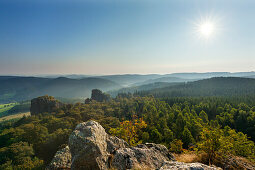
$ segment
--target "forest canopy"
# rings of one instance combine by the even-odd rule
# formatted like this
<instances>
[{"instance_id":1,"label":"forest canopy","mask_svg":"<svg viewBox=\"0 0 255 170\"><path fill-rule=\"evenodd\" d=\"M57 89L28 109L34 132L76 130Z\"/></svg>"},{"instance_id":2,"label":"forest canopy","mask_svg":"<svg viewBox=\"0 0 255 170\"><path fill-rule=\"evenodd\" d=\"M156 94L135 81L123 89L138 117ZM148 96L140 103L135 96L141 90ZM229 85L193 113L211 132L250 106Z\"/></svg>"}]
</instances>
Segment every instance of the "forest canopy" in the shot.
<instances>
[{"instance_id":1,"label":"forest canopy","mask_svg":"<svg viewBox=\"0 0 255 170\"><path fill-rule=\"evenodd\" d=\"M255 103L239 103L237 98L221 98L217 97L197 98L171 98L157 99L153 97L119 97L108 101L98 102L94 100L86 104L79 103L73 104L66 104L62 107L50 113L39 114L28 117L24 117L20 120L1 123L0 138L0 160L1 168L11 167L14 168L25 168L28 162L33 167L38 168L45 167L50 162L57 150L67 145L69 135L78 123L90 120L96 120L105 128L107 132L125 139L132 145L148 142L160 143L168 147L171 152L179 153L188 150L208 153L208 161L211 163L223 153L241 156L253 161L255 158L255 147L254 143L255 139Z\"/></svg>"}]
</instances>

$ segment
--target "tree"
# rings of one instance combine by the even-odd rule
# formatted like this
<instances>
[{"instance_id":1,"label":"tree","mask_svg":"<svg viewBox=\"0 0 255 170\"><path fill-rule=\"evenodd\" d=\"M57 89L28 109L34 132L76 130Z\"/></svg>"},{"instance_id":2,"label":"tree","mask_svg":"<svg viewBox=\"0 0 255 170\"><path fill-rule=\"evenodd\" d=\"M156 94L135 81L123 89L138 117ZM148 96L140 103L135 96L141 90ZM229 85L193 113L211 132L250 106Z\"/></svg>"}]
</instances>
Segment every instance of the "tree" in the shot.
<instances>
[{"instance_id":1,"label":"tree","mask_svg":"<svg viewBox=\"0 0 255 170\"><path fill-rule=\"evenodd\" d=\"M177 116L176 123L176 125L177 129L175 129L179 132L182 132L184 128L184 127L186 124L186 122L184 118L182 113L180 111ZM176 136L179 138L181 137L181 134Z\"/></svg>"},{"instance_id":2,"label":"tree","mask_svg":"<svg viewBox=\"0 0 255 170\"><path fill-rule=\"evenodd\" d=\"M127 120L120 123L120 127L116 128L111 128L109 132L111 133L109 134L115 135L123 139L131 145L133 146L137 144L139 141L139 134L141 134L140 130L147 127L147 125L143 119L141 118L139 119L135 116L134 115L132 121L129 121Z\"/></svg>"},{"instance_id":3,"label":"tree","mask_svg":"<svg viewBox=\"0 0 255 170\"><path fill-rule=\"evenodd\" d=\"M184 148L188 148L188 146L194 142L194 139L191 133L187 127L185 127L182 133L182 138L183 146Z\"/></svg>"},{"instance_id":4,"label":"tree","mask_svg":"<svg viewBox=\"0 0 255 170\"><path fill-rule=\"evenodd\" d=\"M151 133L151 139L156 143L160 143L162 139L162 134L157 130L159 129L154 128Z\"/></svg>"},{"instance_id":5,"label":"tree","mask_svg":"<svg viewBox=\"0 0 255 170\"><path fill-rule=\"evenodd\" d=\"M173 133L169 128L165 128L164 131L164 142L166 143L170 143L174 138L174 134Z\"/></svg>"},{"instance_id":6,"label":"tree","mask_svg":"<svg viewBox=\"0 0 255 170\"><path fill-rule=\"evenodd\" d=\"M211 165L215 159L216 157L220 155L219 153L223 151L223 152L228 150L228 145L223 143L225 142L222 137L222 130L217 127L213 127L207 126L209 127L204 127L200 135L201 135L201 139L199 143L198 144L198 149L203 151L208 155L208 159L209 165Z\"/></svg>"},{"instance_id":7,"label":"tree","mask_svg":"<svg viewBox=\"0 0 255 170\"><path fill-rule=\"evenodd\" d=\"M180 153L183 151L182 144L183 146L183 142L181 140L175 139L170 143L170 151L176 153Z\"/></svg>"},{"instance_id":8,"label":"tree","mask_svg":"<svg viewBox=\"0 0 255 170\"><path fill-rule=\"evenodd\" d=\"M32 145L30 145L26 142L18 142L20 143L15 143L9 146L10 147L5 147L0 149L0 165L0 169L25 169L38 168L42 166L43 165L43 161L38 159L39 158L34 157L34 151L32 147Z\"/></svg>"},{"instance_id":9,"label":"tree","mask_svg":"<svg viewBox=\"0 0 255 170\"><path fill-rule=\"evenodd\" d=\"M143 132L142 137L142 141L143 143L148 142L148 141L150 137L148 132Z\"/></svg>"},{"instance_id":10,"label":"tree","mask_svg":"<svg viewBox=\"0 0 255 170\"><path fill-rule=\"evenodd\" d=\"M209 122L208 119L208 115L202 110L199 114L199 116L202 120L204 123L208 123Z\"/></svg>"}]
</instances>

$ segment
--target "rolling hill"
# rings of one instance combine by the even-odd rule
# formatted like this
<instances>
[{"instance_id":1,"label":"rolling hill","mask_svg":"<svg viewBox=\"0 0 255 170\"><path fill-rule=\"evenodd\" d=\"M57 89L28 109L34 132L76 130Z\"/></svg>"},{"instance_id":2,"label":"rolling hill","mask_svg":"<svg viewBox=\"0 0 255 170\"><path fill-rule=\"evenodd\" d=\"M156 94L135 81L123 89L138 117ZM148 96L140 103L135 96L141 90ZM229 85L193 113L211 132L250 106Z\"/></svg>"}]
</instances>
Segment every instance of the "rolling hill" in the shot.
<instances>
[{"instance_id":1,"label":"rolling hill","mask_svg":"<svg viewBox=\"0 0 255 170\"><path fill-rule=\"evenodd\" d=\"M95 76L93 77L106 79L112 81L113 81L123 86L128 87L141 85L154 83L157 82L171 82L169 83L178 82L185 82L211 78L216 77L241 77L254 76L255 72L251 71L253 72L233 72L235 73L227 72L213 72L199 73L193 72L195 73L181 73L161 74L146 74L148 75L134 74L114 75Z\"/></svg>"},{"instance_id":2,"label":"rolling hill","mask_svg":"<svg viewBox=\"0 0 255 170\"><path fill-rule=\"evenodd\" d=\"M180 84L178 83L159 82L156 82L154 83L146 84L135 86L123 88L116 90L109 91L106 93L109 93L112 97L116 97L118 94L123 93L134 93L138 92L151 90L160 88L174 86Z\"/></svg>"},{"instance_id":3,"label":"rolling hill","mask_svg":"<svg viewBox=\"0 0 255 170\"><path fill-rule=\"evenodd\" d=\"M176 83L185 82L189 82L198 80L200 79L187 79L175 77L159 77L161 78L150 79L140 83L135 84L138 85L143 85L157 83L161 82L162 83Z\"/></svg>"},{"instance_id":4,"label":"rolling hill","mask_svg":"<svg viewBox=\"0 0 255 170\"><path fill-rule=\"evenodd\" d=\"M124 86L132 86L134 84L143 82L150 79L153 79L162 77L164 75L154 74L149 74L145 75L137 74L125 74L123 75L109 75L101 76L97 76L97 78L101 78L116 82L116 83L120 84Z\"/></svg>"},{"instance_id":5,"label":"rolling hill","mask_svg":"<svg viewBox=\"0 0 255 170\"><path fill-rule=\"evenodd\" d=\"M142 96L151 94L155 96L156 97L182 97L187 96L191 97L196 96L236 96L251 95L255 95L255 79L248 78L232 77L217 77L213 78L201 80L200 80L193 82L183 83L173 86L171 86L160 88L144 91L138 92L138 94Z\"/></svg>"},{"instance_id":6,"label":"rolling hill","mask_svg":"<svg viewBox=\"0 0 255 170\"><path fill-rule=\"evenodd\" d=\"M255 75L250 75L252 76L247 76L244 78L251 78L255 79Z\"/></svg>"},{"instance_id":7,"label":"rolling hill","mask_svg":"<svg viewBox=\"0 0 255 170\"><path fill-rule=\"evenodd\" d=\"M63 77L55 78L51 78L29 77L16 77L12 78L0 79L0 103L6 103L10 102L17 101L29 100L35 97L47 94L58 97L69 98L81 98L90 97L91 90L95 88L102 89L100 90L107 91L120 88L122 87L116 83L109 80L104 79L100 78L95 78L73 79Z\"/></svg>"}]
</instances>

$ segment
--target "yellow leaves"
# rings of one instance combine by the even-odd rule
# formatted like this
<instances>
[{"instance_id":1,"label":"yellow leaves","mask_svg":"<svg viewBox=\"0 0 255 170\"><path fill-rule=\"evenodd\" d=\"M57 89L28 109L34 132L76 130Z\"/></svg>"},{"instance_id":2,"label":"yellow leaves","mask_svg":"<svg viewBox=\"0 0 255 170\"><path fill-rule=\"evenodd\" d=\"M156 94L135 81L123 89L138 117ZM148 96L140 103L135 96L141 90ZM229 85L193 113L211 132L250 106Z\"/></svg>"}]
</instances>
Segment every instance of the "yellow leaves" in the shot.
<instances>
[{"instance_id":1,"label":"yellow leaves","mask_svg":"<svg viewBox=\"0 0 255 170\"><path fill-rule=\"evenodd\" d=\"M133 115L133 117L132 121L127 120L120 123L120 127L118 128L111 128L110 130L110 134L117 136L123 139L131 145L136 145L139 139L137 138L139 137L138 133L139 133L141 129L146 128L147 126L146 122L141 118L138 119L137 117Z\"/></svg>"}]
</instances>

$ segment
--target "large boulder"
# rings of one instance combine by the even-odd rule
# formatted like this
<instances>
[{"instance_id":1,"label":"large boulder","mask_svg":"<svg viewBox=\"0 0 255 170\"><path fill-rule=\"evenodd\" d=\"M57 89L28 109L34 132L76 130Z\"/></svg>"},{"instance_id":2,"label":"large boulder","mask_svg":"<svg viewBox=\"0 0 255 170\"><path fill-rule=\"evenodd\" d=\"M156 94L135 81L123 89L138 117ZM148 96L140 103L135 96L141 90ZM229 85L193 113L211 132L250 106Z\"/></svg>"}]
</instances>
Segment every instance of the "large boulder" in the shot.
<instances>
[{"instance_id":1,"label":"large boulder","mask_svg":"<svg viewBox=\"0 0 255 170\"><path fill-rule=\"evenodd\" d=\"M72 157L72 164L71 169L87 169L89 170L108 169L109 165L108 161L111 154L115 150L119 148L127 147L128 146L126 142L116 137L109 136L105 131L105 130L101 125L94 121L90 121L83 123L79 124L72 133L69 138L69 145Z\"/></svg>"},{"instance_id":2,"label":"large boulder","mask_svg":"<svg viewBox=\"0 0 255 170\"><path fill-rule=\"evenodd\" d=\"M57 151L54 157L49 165L46 169L49 170L66 170L71 169L71 155L70 150L68 146L65 146L67 147L60 149L62 150Z\"/></svg>"},{"instance_id":3,"label":"large boulder","mask_svg":"<svg viewBox=\"0 0 255 170\"><path fill-rule=\"evenodd\" d=\"M175 159L173 155L169 153L166 147L159 144L147 143L145 144L141 144L136 147L122 148L118 149L114 155L113 159L112 164L113 167L119 169L117 170L136 169L159 169L165 161L174 161Z\"/></svg>"},{"instance_id":4,"label":"large boulder","mask_svg":"<svg viewBox=\"0 0 255 170\"><path fill-rule=\"evenodd\" d=\"M45 95L45 96L38 97L31 100L31 107L30 109L31 115L35 115L41 113L48 113L53 112L55 111L63 105L63 104L54 98L55 97Z\"/></svg>"},{"instance_id":5,"label":"large boulder","mask_svg":"<svg viewBox=\"0 0 255 170\"><path fill-rule=\"evenodd\" d=\"M90 121L79 124L72 133L69 138L69 143L70 151L72 156L72 160L71 169L76 170L99 170L116 169L120 170L133 169L197 169L215 170L215 167L207 166L199 163L191 164L181 163L177 162L172 154L168 152L167 148L163 145L150 143L142 144L135 147L131 147L123 140L116 137L111 136L106 133L104 129L101 125L94 121Z\"/></svg>"}]
</instances>

